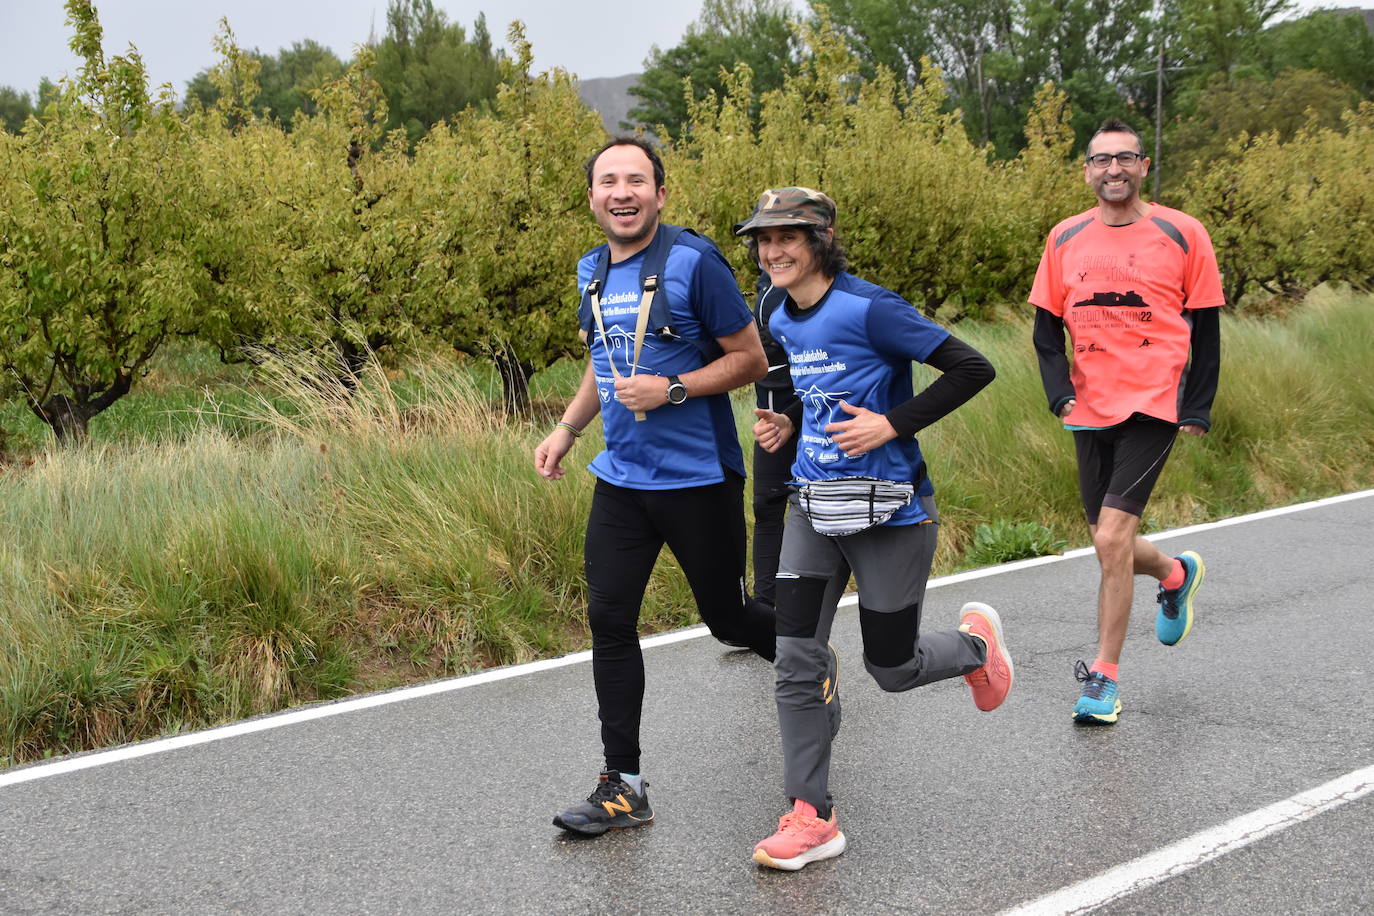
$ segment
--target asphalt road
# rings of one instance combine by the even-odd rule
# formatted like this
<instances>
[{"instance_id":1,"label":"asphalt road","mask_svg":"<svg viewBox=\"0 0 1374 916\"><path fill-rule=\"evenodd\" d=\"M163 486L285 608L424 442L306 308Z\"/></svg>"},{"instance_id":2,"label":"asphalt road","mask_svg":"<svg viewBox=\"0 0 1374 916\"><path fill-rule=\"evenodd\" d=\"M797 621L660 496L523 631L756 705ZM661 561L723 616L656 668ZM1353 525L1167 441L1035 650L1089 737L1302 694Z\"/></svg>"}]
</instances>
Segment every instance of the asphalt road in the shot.
<instances>
[{"instance_id":1,"label":"asphalt road","mask_svg":"<svg viewBox=\"0 0 1374 916\"><path fill-rule=\"evenodd\" d=\"M1002 710L978 713L961 679L891 696L880 692L862 669L856 612L842 611L834 641L840 653L844 727L835 751L832 786L850 849L842 856L790 874L759 869L748 858L754 842L771 832L784 806L769 665L703 637L649 649L644 748L655 823L593 840L569 839L549 824L552 813L591 790L600 761L590 665L582 662L376 706L162 752L71 771L50 764L8 772L36 778L0 784L0 913L445 913L993 913L1018 906L1374 763L1374 717L1365 705L1374 637L1374 497L1357 499L1167 538L1164 550L1198 549L1209 566L1194 631L1180 647L1164 648L1153 637L1153 593L1141 579L1122 671L1123 718L1115 728L1083 729L1071 724L1073 662L1094 650L1095 560L1081 556L937 586L927 595L927 623L953 622L964 600L984 600L1001 610L1016 665L1017 685ZM1104 913L1351 913L1374 911L1374 794L1369 794L1105 905Z\"/></svg>"}]
</instances>

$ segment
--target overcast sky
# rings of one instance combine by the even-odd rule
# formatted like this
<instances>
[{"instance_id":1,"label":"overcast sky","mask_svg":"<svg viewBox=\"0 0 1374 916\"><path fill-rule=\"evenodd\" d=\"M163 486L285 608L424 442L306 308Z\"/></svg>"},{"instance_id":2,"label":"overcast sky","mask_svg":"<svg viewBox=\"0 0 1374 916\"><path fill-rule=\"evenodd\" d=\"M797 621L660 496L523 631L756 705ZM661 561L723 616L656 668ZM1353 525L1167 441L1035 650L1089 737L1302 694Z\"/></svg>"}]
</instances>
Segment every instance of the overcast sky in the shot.
<instances>
[{"instance_id":1,"label":"overcast sky","mask_svg":"<svg viewBox=\"0 0 1374 916\"><path fill-rule=\"evenodd\" d=\"M188 80L215 60L212 42L220 18L227 16L240 46L272 53L306 37L330 47L345 61L352 56L353 44L364 42L374 28L379 37L385 33L387 0L94 0L105 35L105 54L122 54L132 42L144 58L153 86L168 81L181 96ZM686 28L700 14L701 0L499 0L435 0L435 4L469 31L478 14L485 11L493 41L503 47L509 22L522 19L532 46L536 71L561 66L585 79L639 73L652 45L667 49L678 44ZM70 36L62 0L0 0L0 83L33 94L43 76L56 80L77 68L67 44Z\"/></svg>"},{"instance_id":2,"label":"overcast sky","mask_svg":"<svg viewBox=\"0 0 1374 916\"><path fill-rule=\"evenodd\" d=\"M308 37L333 49L343 59L351 58L353 45L365 41L372 30L384 35L387 0L96 0L108 55L123 53L132 42L144 57L153 86L167 81L183 96L186 82L215 60L211 42L222 16L227 16L241 47L272 53ZM678 43L686 27L699 16L702 0L524 0L434 0L451 18L469 29L479 12L485 11L494 41L503 46L507 27L514 18L524 21L538 71L559 65L585 79L639 73L652 45L667 49ZM75 61L67 47L69 36L62 0L0 0L0 84L34 94L41 77L56 79L75 70ZM1319 0L1298 0L1297 7L1304 10L1333 4Z\"/></svg>"}]
</instances>

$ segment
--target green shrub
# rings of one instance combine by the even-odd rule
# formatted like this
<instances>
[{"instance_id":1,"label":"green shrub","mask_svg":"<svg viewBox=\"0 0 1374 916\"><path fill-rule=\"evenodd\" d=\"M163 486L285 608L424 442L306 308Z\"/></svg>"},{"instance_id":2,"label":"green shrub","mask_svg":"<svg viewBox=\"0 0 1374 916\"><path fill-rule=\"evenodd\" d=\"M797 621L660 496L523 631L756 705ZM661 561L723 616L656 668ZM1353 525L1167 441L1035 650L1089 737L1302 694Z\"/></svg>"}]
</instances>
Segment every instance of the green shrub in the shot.
<instances>
[{"instance_id":1,"label":"green shrub","mask_svg":"<svg viewBox=\"0 0 1374 916\"><path fill-rule=\"evenodd\" d=\"M1016 522L999 519L991 523L979 524L974 530L973 540L966 554L966 559L971 566L986 566L1059 553L1067 546L1067 542L1039 523L1030 521Z\"/></svg>"}]
</instances>

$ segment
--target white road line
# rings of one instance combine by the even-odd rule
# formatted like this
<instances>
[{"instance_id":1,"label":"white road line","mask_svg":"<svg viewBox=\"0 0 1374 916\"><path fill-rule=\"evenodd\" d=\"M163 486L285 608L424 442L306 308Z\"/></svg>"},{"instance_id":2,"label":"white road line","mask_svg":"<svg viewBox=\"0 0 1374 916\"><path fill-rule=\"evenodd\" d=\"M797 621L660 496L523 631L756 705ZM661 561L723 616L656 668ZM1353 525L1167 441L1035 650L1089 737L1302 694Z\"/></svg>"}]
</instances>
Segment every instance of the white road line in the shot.
<instances>
[{"instance_id":1,"label":"white road line","mask_svg":"<svg viewBox=\"0 0 1374 916\"><path fill-rule=\"evenodd\" d=\"M1374 792L1374 765L1353 772L1307 791L1196 834L1098 875L1002 913L1001 916L1042 916L1086 913L1187 872L1201 865L1330 810Z\"/></svg>"},{"instance_id":2,"label":"white road line","mask_svg":"<svg viewBox=\"0 0 1374 916\"><path fill-rule=\"evenodd\" d=\"M471 687L590 661L591 653L585 651L560 657L501 668L391 691L269 715L224 726L80 755L0 773L0 788L11 785L324 718ZM1374 490L1366 490L1149 535L1153 541L1289 514L1374 496ZM937 588L1092 554L1091 546L1052 556L1041 557L959 573L930 580L927 588ZM641 639L641 646L646 649L707 636L709 631L701 625ZM841 606L853 606L858 598L852 594L841 601Z\"/></svg>"}]
</instances>

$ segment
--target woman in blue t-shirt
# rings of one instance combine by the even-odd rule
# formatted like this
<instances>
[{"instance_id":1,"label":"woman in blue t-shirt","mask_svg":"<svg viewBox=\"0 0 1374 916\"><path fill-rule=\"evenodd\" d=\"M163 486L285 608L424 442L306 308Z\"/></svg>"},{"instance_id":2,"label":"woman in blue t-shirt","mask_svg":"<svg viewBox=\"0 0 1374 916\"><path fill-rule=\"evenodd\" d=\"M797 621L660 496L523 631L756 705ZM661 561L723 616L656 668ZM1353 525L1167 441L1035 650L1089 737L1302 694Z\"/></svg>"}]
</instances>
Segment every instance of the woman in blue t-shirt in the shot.
<instances>
[{"instance_id":1,"label":"woman in blue t-shirt","mask_svg":"<svg viewBox=\"0 0 1374 916\"><path fill-rule=\"evenodd\" d=\"M996 610L977 602L964 605L958 629L920 631L922 602L935 548L938 515L916 433L961 405L992 380L994 369L981 354L923 316L901 296L848 274L845 251L834 235L835 203L820 191L795 187L766 190L749 218L734 228L748 239L750 254L787 298L771 312L769 330L785 351L798 401L783 413L759 407L754 432L759 446L771 452L796 438L792 505L786 521L776 586L777 614L776 698L783 746L785 791L793 808L781 818L777 833L756 845L753 859L762 865L789 870L842 853L845 847L827 785L831 745L838 724L837 661L828 640L838 599L853 572L858 592L865 667L885 691L904 691L941 679L964 675L981 710L999 707L1011 687L1012 669ZM911 362L928 363L943 373L922 392L913 393Z\"/></svg>"}]
</instances>

